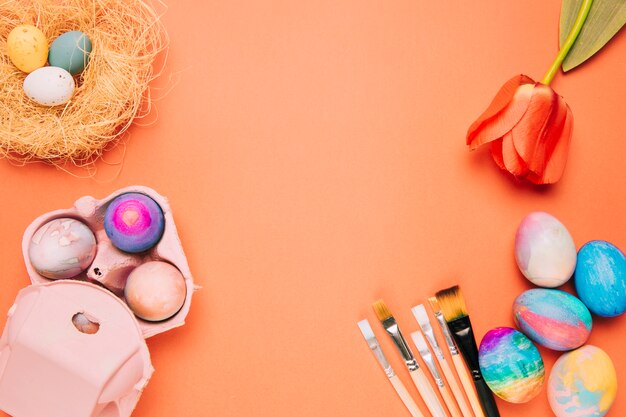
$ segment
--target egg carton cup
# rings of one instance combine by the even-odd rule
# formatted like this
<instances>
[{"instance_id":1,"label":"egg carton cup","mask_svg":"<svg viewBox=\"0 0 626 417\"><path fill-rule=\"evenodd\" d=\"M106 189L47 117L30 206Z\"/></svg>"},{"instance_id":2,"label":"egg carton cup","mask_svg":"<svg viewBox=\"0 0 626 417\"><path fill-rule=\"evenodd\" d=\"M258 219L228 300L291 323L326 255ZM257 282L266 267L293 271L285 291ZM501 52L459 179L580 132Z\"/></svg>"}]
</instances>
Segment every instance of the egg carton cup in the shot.
<instances>
[{"instance_id":1,"label":"egg carton cup","mask_svg":"<svg viewBox=\"0 0 626 417\"><path fill-rule=\"evenodd\" d=\"M168 201L152 189L141 186L131 186L117 191L101 200L85 196L77 200L72 208L49 212L37 218L25 231L22 245L26 268L32 284L20 291L8 314L8 320L0 340L0 409L15 417L129 417L154 371L145 339L183 325L189 310L193 293L196 288L176 228ZM28 253L31 239L42 225L59 218L72 218L83 222L93 231L96 238L96 255L91 265L83 273L71 279L52 280L40 275L31 264ZM180 310L172 317L161 322L151 322L140 319L134 314L124 300L123 289L129 274L136 267L150 261L169 262L181 272L186 284L186 297ZM104 230L103 222L106 209L115 198L125 193L140 193L148 196L158 203L164 214L165 224L162 238L154 247L141 254L124 253L113 246ZM92 333L82 332L73 320L80 315L99 327Z\"/></svg>"}]
</instances>

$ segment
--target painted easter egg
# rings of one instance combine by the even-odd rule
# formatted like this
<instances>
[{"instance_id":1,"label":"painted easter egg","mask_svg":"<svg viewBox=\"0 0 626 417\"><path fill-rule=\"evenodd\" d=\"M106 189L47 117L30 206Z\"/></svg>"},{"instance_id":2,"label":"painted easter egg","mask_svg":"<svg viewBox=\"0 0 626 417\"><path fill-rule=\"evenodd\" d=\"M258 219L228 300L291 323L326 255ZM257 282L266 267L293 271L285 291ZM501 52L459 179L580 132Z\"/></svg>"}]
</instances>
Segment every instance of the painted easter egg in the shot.
<instances>
[{"instance_id":1,"label":"painted easter egg","mask_svg":"<svg viewBox=\"0 0 626 417\"><path fill-rule=\"evenodd\" d=\"M29 244L29 258L32 265L39 274L50 279L65 279L75 277L90 266L96 254L96 240L94 234L88 226L78 220L70 218L59 218L46 223L35 232Z\"/></svg>"},{"instance_id":2,"label":"painted easter egg","mask_svg":"<svg viewBox=\"0 0 626 417\"><path fill-rule=\"evenodd\" d=\"M515 255L518 267L526 278L537 286L552 288L560 286L570 279L576 267L576 247L570 234L563 224L553 216L544 212L532 212L523 219L518 228L515 240Z\"/></svg>"},{"instance_id":3,"label":"painted easter egg","mask_svg":"<svg viewBox=\"0 0 626 417\"><path fill-rule=\"evenodd\" d=\"M73 75L77 75L83 71L87 64L92 50L92 44L90 39L83 32L77 31L73 31L64 33L54 40L49 49L48 60L51 66L59 67L64 69Z\"/></svg>"},{"instance_id":4,"label":"painted easter egg","mask_svg":"<svg viewBox=\"0 0 626 417\"><path fill-rule=\"evenodd\" d=\"M36 70L29 74L24 80L23 87L25 94L31 99L41 105L48 106L54 106L66 103L71 98L75 88L75 83L73 77L68 72L61 68L53 67L44 67Z\"/></svg>"},{"instance_id":5,"label":"painted easter egg","mask_svg":"<svg viewBox=\"0 0 626 417\"><path fill-rule=\"evenodd\" d=\"M40 29L31 25L21 25L14 28L9 34L7 38L7 53L12 63L20 70L24 72L29 73L45 65L48 57L48 45L46 37Z\"/></svg>"},{"instance_id":6,"label":"painted easter egg","mask_svg":"<svg viewBox=\"0 0 626 417\"><path fill-rule=\"evenodd\" d=\"M605 317L613 317L623 314L626 310L626 259L623 253L615 246L608 242L602 241L591 241L584 245L578 253L578 265L575 272L575 285L578 295L592 313Z\"/></svg>"},{"instance_id":7,"label":"painted easter egg","mask_svg":"<svg viewBox=\"0 0 626 417\"><path fill-rule=\"evenodd\" d=\"M557 361L551 371L548 382L548 397L551 408L557 417L602 417L608 412L616 397L617 387L617 380L615 368L609 356L601 349L590 345L586 345L576 350L563 354Z\"/></svg>"},{"instance_id":8,"label":"painted easter egg","mask_svg":"<svg viewBox=\"0 0 626 417\"><path fill-rule=\"evenodd\" d=\"M165 223L164 215L160 206L152 199L145 194L135 193L127 193L119 196L112 201L105 211L104 226L106 233L113 245L124 252L135 253L143 252L155 246L163 235Z\"/></svg>"},{"instance_id":9,"label":"painted easter egg","mask_svg":"<svg viewBox=\"0 0 626 417\"><path fill-rule=\"evenodd\" d=\"M489 387L498 397L513 403L525 403L538 395L543 385L545 373L543 360L538 350L530 340L517 330L507 327L499 327L489 331L482 339L479 350L479 365L485 381Z\"/></svg>"},{"instance_id":10,"label":"painted easter egg","mask_svg":"<svg viewBox=\"0 0 626 417\"><path fill-rule=\"evenodd\" d=\"M124 292L127 303L136 316L148 321L160 321L168 319L177 313L183 305L186 295L186 283L180 271L169 263L157 261L153 261L142 264L132 271L128 278Z\"/></svg>"},{"instance_id":11,"label":"painted easter egg","mask_svg":"<svg viewBox=\"0 0 626 417\"><path fill-rule=\"evenodd\" d=\"M586 342L592 329L592 317L586 306L576 297L563 291L551 289L532 289L524 292L515 299L513 306L514 320L521 332L537 343L550 349L561 351L571 350L581 346Z\"/></svg>"}]
</instances>

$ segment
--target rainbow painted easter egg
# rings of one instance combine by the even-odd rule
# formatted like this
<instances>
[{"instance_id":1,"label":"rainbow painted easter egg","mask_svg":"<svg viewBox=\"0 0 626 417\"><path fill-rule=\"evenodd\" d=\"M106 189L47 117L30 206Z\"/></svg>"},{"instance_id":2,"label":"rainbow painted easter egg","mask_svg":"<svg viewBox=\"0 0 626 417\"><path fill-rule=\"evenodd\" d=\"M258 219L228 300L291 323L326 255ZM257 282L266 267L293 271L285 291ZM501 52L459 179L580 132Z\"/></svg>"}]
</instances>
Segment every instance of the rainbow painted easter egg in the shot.
<instances>
[{"instance_id":1,"label":"rainbow painted easter egg","mask_svg":"<svg viewBox=\"0 0 626 417\"><path fill-rule=\"evenodd\" d=\"M571 350L581 346L588 340L592 327L592 317L586 306L577 298L570 294L563 291L550 289L532 289L524 292L515 299L513 306L514 320L521 332L537 343L550 349L561 351Z\"/></svg>"},{"instance_id":2,"label":"rainbow painted easter egg","mask_svg":"<svg viewBox=\"0 0 626 417\"><path fill-rule=\"evenodd\" d=\"M50 221L41 226L35 233L31 239L28 252L30 263L40 275L52 279L66 279L75 277L89 267L96 254L96 240L93 232L87 225L75 219L69 218L58 218Z\"/></svg>"},{"instance_id":3,"label":"rainbow painted easter egg","mask_svg":"<svg viewBox=\"0 0 626 417\"><path fill-rule=\"evenodd\" d=\"M485 381L491 390L499 397L506 401L514 403L525 403L538 395L542 388L545 376L544 363L538 350L530 340L517 330L507 327L500 327L491 330L484 336L481 342L479 352L479 365Z\"/></svg>"},{"instance_id":4,"label":"rainbow painted easter egg","mask_svg":"<svg viewBox=\"0 0 626 417\"><path fill-rule=\"evenodd\" d=\"M613 317L623 314L626 310L626 259L623 253L615 246L608 242L595 240L587 243L578 252L578 265L575 272L574 281L578 295L592 313L605 317Z\"/></svg>"},{"instance_id":5,"label":"rainbow painted easter egg","mask_svg":"<svg viewBox=\"0 0 626 417\"><path fill-rule=\"evenodd\" d=\"M149 250L159 242L163 234L165 225L164 215L160 206L152 199L146 195L138 193L127 193L119 196L112 201L106 210L104 220L105 231L114 246L125 252L132 253L139 253Z\"/></svg>"},{"instance_id":6,"label":"rainbow painted easter egg","mask_svg":"<svg viewBox=\"0 0 626 417\"><path fill-rule=\"evenodd\" d=\"M608 412L616 397L617 387L617 378L614 366L609 356L601 349L590 345L586 345L574 351L563 354L556 362L550 374L548 384L548 397L551 408L557 417L602 417Z\"/></svg>"},{"instance_id":7,"label":"rainbow painted easter egg","mask_svg":"<svg viewBox=\"0 0 626 417\"><path fill-rule=\"evenodd\" d=\"M537 286L552 288L560 286L570 279L575 270L577 258L576 247L570 234L563 224L553 216L544 212L532 212L523 219L518 228L515 240L515 253L516 261L520 270L527 279Z\"/></svg>"}]
</instances>

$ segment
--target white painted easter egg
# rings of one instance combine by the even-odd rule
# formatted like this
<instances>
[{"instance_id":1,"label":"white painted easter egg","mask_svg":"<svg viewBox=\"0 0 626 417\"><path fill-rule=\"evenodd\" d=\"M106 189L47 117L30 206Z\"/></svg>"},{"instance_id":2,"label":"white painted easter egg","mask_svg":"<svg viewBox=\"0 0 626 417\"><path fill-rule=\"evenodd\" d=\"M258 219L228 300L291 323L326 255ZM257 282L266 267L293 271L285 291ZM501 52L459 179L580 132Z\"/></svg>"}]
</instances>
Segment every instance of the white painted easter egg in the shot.
<instances>
[{"instance_id":1,"label":"white painted easter egg","mask_svg":"<svg viewBox=\"0 0 626 417\"><path fill-rule=\"evenodd\" d=\"M51 221L40 227L33 236L29 245L29 260L38 273L50 279L65 279L75 277L89 267L95 256L96 250L96 240L94 234L88 226L78 220L70 218L60 218Z\"/></svg>"},{"instance_id":2,"label":"white painted easter egg","mask_svg":"<svg viewBox=\"0 0 626 417\"><path fill-rule=\"evenodd\" d=\"M71 74L62 68L52 67L49 66L37 69L28 75L24 81L23 87L26 95L31 99L39 104L46 106L54 106L66 103L71 98L75 88L75 83Z\"/></svg>"},{"instance_id":3,"label":"white painted easter egg","mask_svg":"<svg viewBox=\"0 0 626 417\"><path fill-rule=\"evenodd\" d=\"M577 256L575 244L570 234L563 224L553 216L544 212L532 212L523 219L518 228L515 240L515 255L518 266L524 276L535 285L550 288L558 287L568 281L573 275L576 265Z\"/></svg>"}]
</instances>

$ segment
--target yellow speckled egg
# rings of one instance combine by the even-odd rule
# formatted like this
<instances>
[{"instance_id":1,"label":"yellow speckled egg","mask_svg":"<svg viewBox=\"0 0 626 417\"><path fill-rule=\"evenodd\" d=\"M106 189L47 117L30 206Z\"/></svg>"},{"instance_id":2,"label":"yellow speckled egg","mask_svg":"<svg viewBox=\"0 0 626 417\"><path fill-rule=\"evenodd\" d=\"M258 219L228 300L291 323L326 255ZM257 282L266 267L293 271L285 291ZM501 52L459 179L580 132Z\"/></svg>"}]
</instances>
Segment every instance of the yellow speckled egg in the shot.
<instances>
[{"instance_id":1,"label":"yellow speckled egg","mask_svg":"<svg viewBox=\"0 0 626 417\"><path fill-rule=\"evenodd\" d=\"M42 67L46 64L48 53L48 44L45 36L41 30L34 26L30 25L21 25L14 28L8 35L7 42L8 56L15 66L22 71L28 73Z\"/></svg>"}]
</instances>

